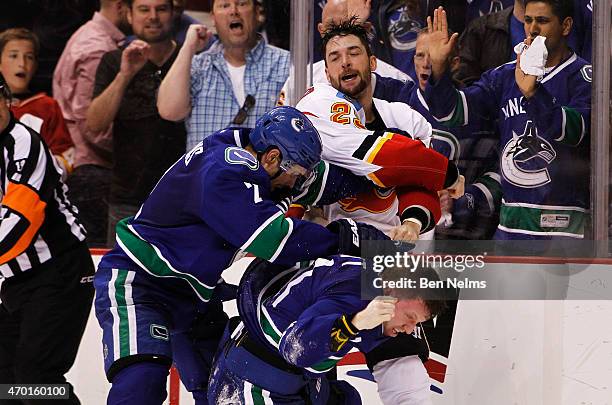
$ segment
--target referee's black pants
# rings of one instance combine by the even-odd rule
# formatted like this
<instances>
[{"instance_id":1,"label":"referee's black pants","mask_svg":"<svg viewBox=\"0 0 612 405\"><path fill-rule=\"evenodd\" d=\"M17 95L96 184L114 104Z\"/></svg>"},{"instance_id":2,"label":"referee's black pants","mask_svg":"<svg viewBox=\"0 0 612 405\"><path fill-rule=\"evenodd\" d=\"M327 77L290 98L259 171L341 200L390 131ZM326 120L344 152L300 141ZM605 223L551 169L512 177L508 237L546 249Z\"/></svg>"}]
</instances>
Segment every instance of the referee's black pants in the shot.
<instances>
[{"instance_id":1,"label":"referee's black pants","mask_svg":"<svg viewBox=\"0 0 612 405\"><path fill-rule=\"evenodd\" d=\"M5 280L0 289L0 383L6 384L17 383L34 383L39 384L66 383L65 375L73 365L91 308L94 293L93 282L94 267L87 245L83 242L72 249L50 260L35 268ZM48 403L53 405L68 404L81 404L70 386L70 400L0 400L1 405L32 404L38 405Z\"/></svg>"}]
</instances>

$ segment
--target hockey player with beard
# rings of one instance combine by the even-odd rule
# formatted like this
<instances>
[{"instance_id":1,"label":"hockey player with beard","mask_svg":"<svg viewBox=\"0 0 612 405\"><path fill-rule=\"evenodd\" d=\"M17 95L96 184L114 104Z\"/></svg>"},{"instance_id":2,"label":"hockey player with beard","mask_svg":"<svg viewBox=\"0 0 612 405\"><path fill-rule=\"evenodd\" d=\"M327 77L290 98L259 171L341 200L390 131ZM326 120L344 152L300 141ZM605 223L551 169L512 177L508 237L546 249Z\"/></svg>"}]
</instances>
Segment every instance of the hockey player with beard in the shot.
<instances>
[{"instance_id":1,"label":"hockey player with beard","mask_svg":"<svg viewBox=\"0 0 612 405\"><path fill-rule=\"evenodd\" d=\"M376 66L376 59L371 54L364 28L353 18L339 24L329 24L323 38L327 76L331 85L318 84L308 90L296 107L309 117L322 136L324 159L359 174L365 175L382 188L407 185L403 170L433 158L438 159L440 155L422 146L429 144L431 136L431 125L419 114L402 103L390 103L372 98L371 72ZM437 194L418 189L399 189L399 203L394 190L377 190L343 201L337 206L332 208L331 217L342 215L367 221L384 230L394 239L415 241L421 233L432 230L441 214ZM455 197L463 195L463 177L459 176L456 185L450 187L458 189ZM419 157L409 151L418 146L423 152Z\"/></svg>"},{"instance_id":2,"label":"hockey player with beard","mask_svg":"<svg viewBox=\"0 0 612 405\"><path fill-rule=\"evenodd\" d=\"M499 120L501 154L500 159L501 182L503 197L496 239L519 239L538 240L583 238L589 204L588 178L589 168L589 133L592 67L568 47L567 40L572 28L572 2L568 0L527 0L525 15L526 45L534 49L528 49L514 61L484 73L474 85L458 90L452 85L447 67L448 55L456 40L456 34L448 36L445 11L441 8L435 11L433 21L428 21L432 75L425 90L425 99L433 116L448 126L464 125L481 115Z\"/></svg>"}]
</instances>

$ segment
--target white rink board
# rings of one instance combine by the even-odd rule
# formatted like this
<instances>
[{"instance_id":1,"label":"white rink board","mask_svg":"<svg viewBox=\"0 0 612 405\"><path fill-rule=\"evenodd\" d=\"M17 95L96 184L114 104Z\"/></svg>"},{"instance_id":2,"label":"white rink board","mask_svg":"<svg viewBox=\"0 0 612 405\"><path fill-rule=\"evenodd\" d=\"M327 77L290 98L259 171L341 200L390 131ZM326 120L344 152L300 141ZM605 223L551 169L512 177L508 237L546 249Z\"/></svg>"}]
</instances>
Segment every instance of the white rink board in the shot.
<instances>
[{"instance_id":1,"label":"white rink board","mask_svg":"<svg viewBox=\"0 0 612 405\"><path fill-rule=\"evenodd\" d=\"M432 392L433 405L612 405L612 301L461 301L458 307L449 356L445 382L431 381L435 386L442 390L442 394ZM82 403L88 405L104 405L109 386L104 375L101 345L101 331L92 312L75 364L66 377L74 384ZM346 376L346 371L366 369L365 365L339 367L339 376L344 377L359 389L364 404L373 405L380 403L373 383L360 378ZM223 274L228 282L236 282L250 259L244 259ZM188 393L181 389L180 405L192 405L193 401ZM594 265L606 270L612 271L612 265ZM229 314L235 314L235 307L225 306ZM96 265L101 257L93 256Z\"/></svg>"}]
</instances>

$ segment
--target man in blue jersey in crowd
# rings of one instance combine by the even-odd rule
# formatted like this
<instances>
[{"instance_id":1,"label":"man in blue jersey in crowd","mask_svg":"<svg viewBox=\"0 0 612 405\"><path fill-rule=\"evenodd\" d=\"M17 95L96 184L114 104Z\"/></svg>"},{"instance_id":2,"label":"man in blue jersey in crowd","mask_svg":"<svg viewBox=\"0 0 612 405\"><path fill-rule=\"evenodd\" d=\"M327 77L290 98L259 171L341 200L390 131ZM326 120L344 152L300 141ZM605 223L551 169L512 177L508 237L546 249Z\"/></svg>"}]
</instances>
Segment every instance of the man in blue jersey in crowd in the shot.
<instances>
[{"instance_id":1,"label":"man in blue jersey in crowd","mask_svg":"<svg viewBox=\"0 0 612 405\"><path fill-rule=\"evenodd\" d=\"M448 56L456 40L456 34L448 35L445 12L441 9L435 10L433 24L429 20L430 39L429 50L432 66L432 74L425 89L425 99L433 116L439 121L449 126L465 125L482 116L497 119L500 136L500 172L503 197L500 212L500 219L495 238L539 240L583 238L588 215L589 201L588 179L589 173L589 134L592 67L569 48L567 42L572 26L573 5L571 0L526 0L525 21L526 45L536 47L522 52L530 51L535 57L525 59L535 70L531 71L517 60L484 73L478 82L459 90L455 89L448 72Z\"/></svg>"},{"instance_id":2,"label":"man in blue jersey in crowd","mask_svg":"<svg viewBox=\"0 0 612 405\"><path fill-rule=\"evenodd\" d=\"M166 381L170 365L174 360L186 388L192 392L197 404L205 404L209 367L227 318L222 309L219 284L222 271L242 254L247 253L277 263L290 264L336 253L360 253L354 249L365 232L377 233L376 229L347 222L336 226L337 234L315 223L285 218L283 205L272 193L298 187L320 162L321 144L319 135L307 118L291 107L279 107L261 117L254 130L231 128L207 138L175 163L162 178L135 217L122 220L117 227L117 244L101 261L94 283L97 291L96 314L103 330L103 351L107 376L112 385L108 399L108 404L161 404L166 396ZM368 181L355 178L356 187Z\"/></svg>"},{"instance_id":3,"label":"man in blue jersey in crowd","mask_svg":"<svg viewBox=\"0 0 612 405\"><path fill-rule=\"evenodd\" d=\"M379 293L385 294L372 299L362 299L362 288L371 291L380 284L364 285L363 262L361 258L341 255L318 259L305 266L288 268L255 261L244 275L239 286L238 305L241 323L231 322L219 347L209 385L209 403L256 404L361 404L360 396L351 385L344 381L328 380L324 374L355 346L365 354L383 343L392 342L399 336L412 333L416 325L440 313L445 308L444 292L422 290L417 281L414 288L383 288ZM406 279L435 281L439 279L434 270L427 268L410 269L391 267L383 272L379 283L397 286ZM376 382L384 385L387 378L404 383L406 376L382 375Z\"/></svg>"}]
</instances>

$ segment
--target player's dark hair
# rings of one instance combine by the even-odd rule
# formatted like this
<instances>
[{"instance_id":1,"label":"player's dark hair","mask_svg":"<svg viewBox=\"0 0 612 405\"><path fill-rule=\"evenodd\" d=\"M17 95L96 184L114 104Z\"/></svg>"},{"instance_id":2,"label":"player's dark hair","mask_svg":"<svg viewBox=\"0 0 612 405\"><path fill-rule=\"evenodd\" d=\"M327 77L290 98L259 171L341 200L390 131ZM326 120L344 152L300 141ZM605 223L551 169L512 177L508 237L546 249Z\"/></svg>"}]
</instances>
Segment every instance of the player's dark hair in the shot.
<instances>
[{"instance_id":1,"label":"player's dark hair","mask_svg":"<svg viewBox=\"0 0 612 405\"><path fill-rule=\"evenodd\" d=\"M574 5L572 0L525 0L525 8L529 3L536 2L540 2L545 3L550 5L552 10L553 14L559 18L561 24L568 16L573 18L574 14Z\"/></svg>"},{"instance_id":2,"label":"player's dark hair","mask_svg":"<svg viewBox=\"0 0 612 405\"><path fill-rule=\"evenodd\" d=\"M356 16L352 16L352 17L339 23L335 23L333 22L326 24L322 39L322 45L321 49L324 56L325 62L327 64L326 57L325 59L327 43L333 38L337 36L344 37L344 36L353 35L359 38L359 39L364 46L368 57L372 56L372 52L369 43L369 34L366 28L361 24Z\"/></svg>"},{"instance_id":3,"label":"player's dark hair","mask_svg":"<svg viewBox=\"0 0 612 405\"><path fill-rule=\"evenodd\" d=\"M396 282L400 280L414 280L414 287L396 288L385 290L385 294L401 299L422 299L432 318L448 309L446 301L449 297L449 291L445 288L440 288L422 287L421 280L426 280L429 282L441 282L437 273L433 268L421 266L414 269L409 269L405 267L398 267L394 266L385 269L381 274L382 282Z\"/></svg>"},{"instance_id":4,"label":"player's dark hair","mask_svg":"<svg viewBox=\"0 0 612 405\"><path fill-rule=\"evenodd\" d=\"M4 31L0 33L0 54L2 53L5 47L9 41L16 40L26 40L31 42L34 48L35 58L37 61L40 47L39 39L33 32L25 28L12 28Z\"/></svg>"}]
</instances>

